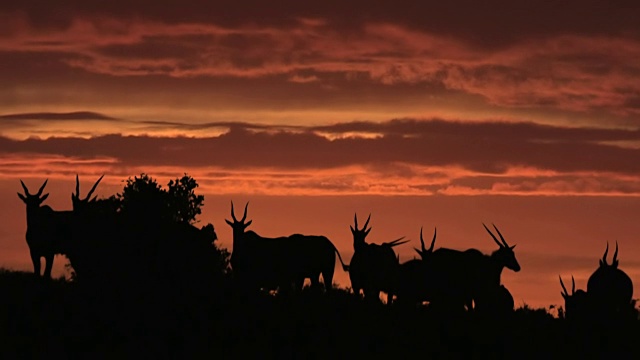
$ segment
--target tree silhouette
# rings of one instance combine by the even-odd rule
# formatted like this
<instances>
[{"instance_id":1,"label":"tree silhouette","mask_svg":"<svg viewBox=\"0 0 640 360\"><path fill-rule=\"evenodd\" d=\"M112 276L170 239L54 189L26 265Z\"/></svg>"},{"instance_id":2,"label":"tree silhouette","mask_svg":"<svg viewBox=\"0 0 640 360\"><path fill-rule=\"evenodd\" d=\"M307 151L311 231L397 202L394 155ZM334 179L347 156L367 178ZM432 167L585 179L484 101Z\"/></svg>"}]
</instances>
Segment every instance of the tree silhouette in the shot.
<instances>
[{"instance_id":1,"label":"tree silhouette","mask_svg":"<svg viewBox=\"0 0 640 360\"><path fill-rule=\"evenodd\" d=\"M184 176L178 179L172 180L168 183L168 189L167 193L168 197L170 210L174 221L182 223L191 224L199 222L195 219L197 215L201 214L201 208L204 204L204 195L195 195L195 189L199 186L196 181L185 173Z\"/></svg>"}]
</instances>

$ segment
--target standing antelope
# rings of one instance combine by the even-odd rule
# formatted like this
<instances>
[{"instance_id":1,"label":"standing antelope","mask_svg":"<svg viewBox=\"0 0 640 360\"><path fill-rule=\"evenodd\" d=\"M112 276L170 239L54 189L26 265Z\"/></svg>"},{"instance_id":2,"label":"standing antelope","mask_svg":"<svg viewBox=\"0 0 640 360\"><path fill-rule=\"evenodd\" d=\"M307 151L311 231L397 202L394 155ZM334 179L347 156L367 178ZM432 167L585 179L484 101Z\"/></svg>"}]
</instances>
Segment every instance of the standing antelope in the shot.
<instances>
[{"instance_id":1,"label":"standing antelope","mask_svg":"<svg viewBox=\"0 0 640 360\"><path fill-rule=\"evenodd\" d=\"M265 288L272 291L278 288L282 291L294 284L296 290L300 290L303 286L305 278L310 278L312 287L318 286L320 274L322 276L326 290L331 291L335 265L336 253L344 269L345 266L335 245L327 237L296 234L285 237L269 238L263 237L252 231L244 231L253 221L246 222L248 202L245 206L243 217L238 221L234 213L233 202L231 202L231 215L234 222L224 219L233 229L233 240L232 253L230 261L234 274L242 284L255 288Z\"/></svg>"},{"instance_id":2,"label":"standing antelope","mask_svg":"<svg viewBox=\"0 0 640 360\"><path fill-rule=\"evenodd\" d=\"M500 248L488 255L484 254L476 249L469 249L464 251L442 248L435 251L431 255L427 266L429 274L429 290L431 294L430 305L436 307L443 307L457 312L465 307L471 311L473 302L480 309L491 307L487 304L492 302L499 293L498 298L503 297L504 289L500 289L501 285L500 279L502 271L505 267L515 272L521 269L513 250L515 246L509 246L500 232L494 224L494 228L500 236L501 241L483 224L485 228Z\"/></svg>"},{"instance_id":3,"label":"standing antelope","mask_svg":"<svg viewBox=\"0 0 640 360\"><path fill-rule=\"evenodd\" d=\"M362 229L358 229L357 219L357 215L354 215L354 220L355 228L350 226L353 237L354 254L348 268L351 286L355 294L359 294L360 290L363 290L365 299L379 299L380 293L382 291L387 293L387 304L391 304L393 297L393 288L399 266L399 261L395 253L392 248L405 243L409 240L401 241L404 237L382 244L376 244L366 243L365 240L372 228L366 229L370 220L370 214Z\"/></svg>"},{"instance_id":4,"label":"standing antelope","mask_svg":"<svg viewBox=\"0 0 640 360\"><path fill-rule=\"evenodd\" d=\"M29 247L31 260L34 268L34 272L37 276L41 276L41 257L45 257L45 268L42 276L46 278L51 278L51 274L54 258L56 254L65 254L67 244L71 235L71 211L55 211L48 205L40 206L48 197L48 193L42 195L44 189L48 181L47 178L36 194L30 194L29 190L22 180L20 180L22 186L24 190L24 195L18 192L18 197L26 204L27 222L26 240Z\"/></svg>"},{"instance_id":5,"label":"standing antelope","mask_svg":"<svg viewBox=\"0 0 640 360\"><path fill-rule=\"evenodd\" d=\"M397 298L397 303L416 304L420 304L424 301L429 300L429 279L428 264L429 258L432 253L435 244L437 229L434 228L434 235L429 249L426 250L421 227L420 234L421 249L414 248L416 252L420 255L420 259L413 259L399 265L398 273L394 283L394 292Z\"/></svg>"},{"instance_id":6,"label":"standing antelope","mask_svg":"<svg viewBox=\"0 0 640 360\"><path fill-rule=\"evenodd\" d=\"M595 312L599 315L609 318L613 316L618 316L630 310L633 293L633 283L629 276L623 271L618 268L619 262L617 258L618 250L618 245L616 241L616 247L611 264L607 264L608 243L602 259L599 262L599 266L590 277L587 284L587 292L591 300Z\"/></svg>"}]
</instances>

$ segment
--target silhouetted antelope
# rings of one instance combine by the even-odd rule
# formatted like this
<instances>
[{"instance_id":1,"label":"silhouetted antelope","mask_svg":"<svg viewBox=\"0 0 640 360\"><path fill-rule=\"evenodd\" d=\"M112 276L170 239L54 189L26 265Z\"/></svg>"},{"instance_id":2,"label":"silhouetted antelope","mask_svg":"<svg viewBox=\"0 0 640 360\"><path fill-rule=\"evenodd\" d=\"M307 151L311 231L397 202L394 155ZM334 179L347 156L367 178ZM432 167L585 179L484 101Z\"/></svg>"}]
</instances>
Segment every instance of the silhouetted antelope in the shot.
<instances>
[{"instance_id":1,"label":"silhouetted antelope","mask_svg":"<svg viewBox=\"0 0 640 360\"><path fill-rule=\"evenodd\" d=\"M71 236L71 211L55 211L48 205L40 206L48 197L48 193L42 195L44 189L48 181L47 178L36 194L30 194L28 188L21 179L20 181L25 193L24 195L18 192L18 197L26 204L27 222L26 240L30 251L30 255L33 265L35 274L40 277L41 262L40 258L45 257L45 267L43 275L46 278L50 278L55 254L65 254L65 248Z\"/></svg>"},{"instance_id":2,"label":"silhouetted antelope","mask_svg":"<svg viewBox=\"0 0 640 360\"><path fill-rule=\"evenodd\" d=\"M397 298L396 302L415 305L429 300L429 273L428 264L429 258L433 251L436 239L437 229L434 228L434 235L429 249L425 248L423 236L421 227L420 234L421 249L413 248L420 255L420 259L413 259L399 265L398 273L394 283L394 293Z\"/></svg>"},{"instance_id":3,"label":"silhouetted antelope","mask_svg":"<svg viewBox=\"0 0 640 360\"><path fill-rule=\"evenodd\" d=\"M562 289L561 294L565 302L564 313L564 317L568 320L584 320L591 316L591 310L589 302L589 297L588 293L580 289L576 291L574 278L572 275L572 284L571 293L569 294L560 276L559 278Z\"/></svg>"},{"instance_id":4,"label":"silhouetted antelope","mask_svg":"<svg viewBox=\"0 0 640 360\"><path fill-rule=\"evenodd\" d=\"M616 241L616 247L611 264L607 264L608 243L602 259L599 262L599 268L589 277L587 285L587 292L593 305L593 309L597 314L602 316L606 319L615 316L619 316L629 311L630 309L633 293L633 283L629 276L623 271L618 268L619 262L617 258L618 250L618 245Z\"/></svg>"},{"instance_id":5,"label":"silhouetted antelope","mask_svg":"<svg viewBox=\"0 0 640 360\"><path fill-rule=\"evenodd\" d=\"M358 229L357 219L357 215L354 215L355 230L351 225L350 227L353 237L354 254L348 267L351 286L355 294L359 294L360 290L363 290L365 299L379 299L380 293L382 291L387 293L387 303L391 304L393 297L393 289L399 266L398 258L392 248L405 243L409 240L401 241L404 237L386 243L380 244L365 243L365 239L372 228L366 229L370 220L370 214L362 229Z\"/></svg>"},{"instance_id":6,"label":"silhouetted antelope","mask_svg":"<svg viewBox=\"0 0 640 360\"><path fill-rule=\"evenodd\" d=\"M436 307L444 307L453 311L461 310L466 306L470 311L473 307L472 300L477 306L486 307L482 302L491 302L501 285L500 279L502 271L505 267L518 273L520 267L513 250L516 246L509 246L500 232L494 224L494 228L500 236L501 241L483 224L485 228L499 247L499 249L487 255L476 249L470 249L463 251L441 248L433 252L428 263L430 295L430 305Z\"/></svg>"},{"instance_id":7,"label":"silhouetted antelope","mask_svg":"<svg viewBox=\"0 0 640 360\"><path fill-rule=\"evenodd\" d=\"M284 237L270 238L263 237L252 231L244 231L253 221L246 222L248 202L245 206L243 217L240 221L235 217L233 203L231 201L231 214L233 221L225 220L233 229L233 241L232 252L230 260L234 276L243 284L255 288L265 288L272 291L277 288L281 291L288 289L294 284L296 290L301 290L305 279L309 278L313 287L319 286L319 277L322 276L327 291L332 290L336 257L336 253L344 269L345 266L335 245L327 237L296 234Z\"/></svg>"}]
</instances>

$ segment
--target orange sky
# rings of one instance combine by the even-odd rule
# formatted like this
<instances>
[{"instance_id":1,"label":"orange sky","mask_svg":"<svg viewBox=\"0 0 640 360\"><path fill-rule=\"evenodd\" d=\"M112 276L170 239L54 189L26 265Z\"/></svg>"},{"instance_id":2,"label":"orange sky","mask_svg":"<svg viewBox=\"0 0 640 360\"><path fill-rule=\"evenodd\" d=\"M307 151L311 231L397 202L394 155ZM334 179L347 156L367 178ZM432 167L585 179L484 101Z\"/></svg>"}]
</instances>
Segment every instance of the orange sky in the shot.
<instances>
[{"instance_id":1,"label":"orange sky","mask_svg":"<svg viewBox=\"0 0 640 360\"><path fill-rule=\"evenodd\" d=\"M615 7L599 1L571 1L560 4L454 1L429 5L398 1L387 3L324 1L316 5L290 1L266 5L257 2L217 5L207 1L178 2L132 1L125 7L72 0L61 4L27 0L0 4L0 195L7 225L0 231L0 264L28 269L24 206L14 193L20 191L19 178L35 189L48 177L51 207L69 210L76 172L87 186L103 173L107 174L98 192L106 196L121 190L124 179L145 171L164 183L186 172L197 179L206 198L202 222L213 222L223 244L230 246L230 230L222 220L229 215L229 201L251 201L252 229L269 237L308 231L329 236L350 259L350 226L355 210L363 217L372 212L371 242L383 242L406 234L416 245L420 226L440 228L437 246L457 248L475 247L489 253L494 245L481 222L495 222L515 249L523 270L517 274L504 272L503 280L518 301L540 306L561 302L557 275L574 276L582 288L608 241L620 243L620 264L636 281L640 267L639 230L633 215L640 213L640 64L639 5ZM402 260L413 257L411 246L399 248ZM348 286L347 276L338 270L338 282Z\"/></svg>"}]
</instances>

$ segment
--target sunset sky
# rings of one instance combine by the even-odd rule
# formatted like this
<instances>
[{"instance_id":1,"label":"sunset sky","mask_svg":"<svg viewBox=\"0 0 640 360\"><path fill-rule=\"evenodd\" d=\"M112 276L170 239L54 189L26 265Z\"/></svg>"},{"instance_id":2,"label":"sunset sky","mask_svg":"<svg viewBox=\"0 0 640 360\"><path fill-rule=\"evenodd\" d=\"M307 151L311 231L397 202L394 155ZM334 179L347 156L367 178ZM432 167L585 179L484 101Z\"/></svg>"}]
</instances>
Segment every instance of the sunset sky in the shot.
<instances>
[{"instance_id":1,"label":"sunset sky","mask_svg":"<svg viewBox=\"0 0 640 360\"><path fill-rule=\"evenodd\" d=\"M327 235L336 245L347 262L353 254L350 226L356 211L361 225L371 212L369 241L378 243L406 236L413 242L396 248L403 262L414 257L421 225L428 239L438 227L436 247L475 248L488 253L498 248L481 225L495 223L516 253L522 269L518 274L505 269L503 281L520 307L524 302L535 307L562 303L558 275L584 289L608 242L612 249L618 241L620 266L633 278L638 298L640 269L640 2L614 7L607 1L522 2L505 1L447 1L431 4L409 1L378 2L362 1L282 2L129 1L126 7L112 2L22 0L0 2L0 207L6 223L0 230L0 266L31 270L25 237L26 223L25 207L17 196L21 178L34 193L47 177L48 205L61 210L70 210L76 172L80 176L83 194L101 174L106 174L96 193L104 197L120 191L126 178L146 172L163 184L186 173L196 178L206 199L200 223L213 222L222 245L231 249L230 200L239 212L248 200L251 229L267 237L302 233ZM349 287L348 275L336 266L336 283ZM64 258L56 257L56 274L64 274Z\"/></svg>"}]
</instances>

